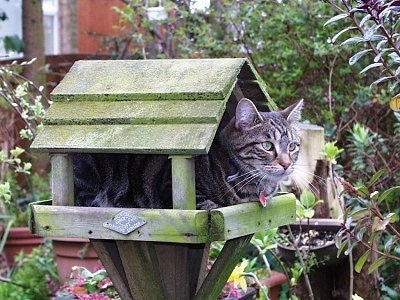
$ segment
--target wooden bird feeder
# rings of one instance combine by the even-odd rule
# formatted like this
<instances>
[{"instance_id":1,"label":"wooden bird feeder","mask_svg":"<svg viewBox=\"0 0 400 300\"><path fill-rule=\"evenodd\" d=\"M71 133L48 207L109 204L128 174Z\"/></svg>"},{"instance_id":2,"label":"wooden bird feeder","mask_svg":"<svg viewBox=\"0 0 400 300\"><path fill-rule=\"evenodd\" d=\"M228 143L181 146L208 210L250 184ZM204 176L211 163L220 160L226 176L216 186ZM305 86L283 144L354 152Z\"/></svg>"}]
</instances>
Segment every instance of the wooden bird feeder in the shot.
<instances>
[{"instance_id":1,"label":"wooden bird feeder","mask_svg":"<svg viewBox=\"0 0 400 300\"><path fill-rule=\"evenodd\" d=\"M44 122L44 130L38 134L31 147L36 150L49 152L51 156L52 178L52 200L34 203L30 207L32 232L45 237L77 237L90 239L122 299L216 299L255 232L287 224L295 221L295 197L291 193L277 196L264 208L257 202L243 204L211 210L196 210L194 156L207 154L222 120L233 116L238 101L243 97L251 98L259 108L272 110L276 108L266 91L264 84L247 59L221 59L114 61L77 61L52 94L53 105L48 109ZM100 207L74 207L73 175L71 153L103 153L168 154L172 163L173 209L120 208ZM210 271L206 271L210 242L225 240L225 246Z\"/></svg>"}]
</instances>

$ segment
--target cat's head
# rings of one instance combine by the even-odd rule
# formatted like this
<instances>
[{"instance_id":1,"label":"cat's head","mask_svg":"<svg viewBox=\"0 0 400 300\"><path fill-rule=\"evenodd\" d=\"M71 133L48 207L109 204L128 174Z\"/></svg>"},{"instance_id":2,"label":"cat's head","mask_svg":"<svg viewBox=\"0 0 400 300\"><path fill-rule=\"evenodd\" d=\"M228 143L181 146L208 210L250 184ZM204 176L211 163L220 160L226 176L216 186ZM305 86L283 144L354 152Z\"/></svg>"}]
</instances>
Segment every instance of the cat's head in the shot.
<instances>
[{"instance_id":1,"label":"cat's head","mask_svg":"<svg viewBox=\"0 0 400 300\"><path fill-rule=\"evenodd\" d=\"M248 172L249 176L254 176L253 182L258 182L258 185L268 181L278 182L293 172L293 167L298 158L299 153L300 141L297 125L300 119L303 105L303 99L281 111L271 112L260 112L249 99L243 98L237 105L235 116L231 121L228 131L224 133L228 146L231 158L240 170L242 174Z\"/></svg>"}]
</instances>

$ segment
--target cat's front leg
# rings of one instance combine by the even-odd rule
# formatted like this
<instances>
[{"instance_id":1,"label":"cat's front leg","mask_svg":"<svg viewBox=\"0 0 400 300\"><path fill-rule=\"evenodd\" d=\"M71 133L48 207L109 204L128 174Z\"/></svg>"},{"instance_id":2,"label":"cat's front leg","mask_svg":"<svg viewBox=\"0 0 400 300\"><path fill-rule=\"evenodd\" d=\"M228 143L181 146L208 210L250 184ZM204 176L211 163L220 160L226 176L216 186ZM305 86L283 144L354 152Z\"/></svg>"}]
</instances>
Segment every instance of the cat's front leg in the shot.
<instances>
[{"instance_id":1,"label":"cat's front leg","mask_svg":"<svg viewBox=\"0 0 400 300\"><path fill-rule=\"evenodd\" d=\"M206 199L197 199L197 206L196 204L197 209L202 210L209 210L219 208L219 206L214 202L210 200Z\"/></svg>"}]
</instances>

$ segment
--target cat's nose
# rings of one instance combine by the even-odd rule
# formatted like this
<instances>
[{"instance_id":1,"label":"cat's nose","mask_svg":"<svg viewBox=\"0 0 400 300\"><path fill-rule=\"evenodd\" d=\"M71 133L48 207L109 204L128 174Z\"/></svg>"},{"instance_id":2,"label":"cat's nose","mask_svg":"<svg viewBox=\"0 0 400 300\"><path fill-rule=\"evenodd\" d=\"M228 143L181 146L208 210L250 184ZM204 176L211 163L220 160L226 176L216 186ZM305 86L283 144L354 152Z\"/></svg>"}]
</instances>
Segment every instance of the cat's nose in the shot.
<instances>
[{"instance_id":1,"label":"cat's nose","mask_svg":"<svg viewBox=\"0 0 400 300\"><path fill-rule=\"evenodd\" d=\"M282 153L282 154L278 156L278 163L286 170L290 167L292 163L289 155L285 153Z\"/></svg>"}]
</instances>

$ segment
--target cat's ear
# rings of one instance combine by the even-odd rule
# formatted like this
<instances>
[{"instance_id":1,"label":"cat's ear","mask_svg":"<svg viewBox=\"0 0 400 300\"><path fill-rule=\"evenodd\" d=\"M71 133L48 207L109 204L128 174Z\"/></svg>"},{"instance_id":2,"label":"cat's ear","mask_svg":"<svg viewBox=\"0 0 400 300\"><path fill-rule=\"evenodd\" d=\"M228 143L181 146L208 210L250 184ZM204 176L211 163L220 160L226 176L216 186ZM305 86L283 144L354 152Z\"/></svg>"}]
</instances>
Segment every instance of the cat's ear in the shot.
<instances>
[{"instance_id":1,"label":"cat's ear","mask_svg":"<svg viewBox=\"0 0 400 300\"><path fill-rule=\"evenodd\" d=\"M304 103L303 99L301 99L301 100L294 104L288 107L280 112L283 117L290 123L295 123L299 122L301 118L301 114Z\"/></svg>"},{"instance_id":2,"label":"cat's ear","mask_svg":"<svg viewBox=\"0 0 400 300\"><path fill-rule=\"evenodd\" d=\"M263 121L262 117L255 106L252 101L246 98L242 98L239 102L236 109L235 120L235 127L240 130L248 128L253 126Z\"/></svg>"}]
</instances>

